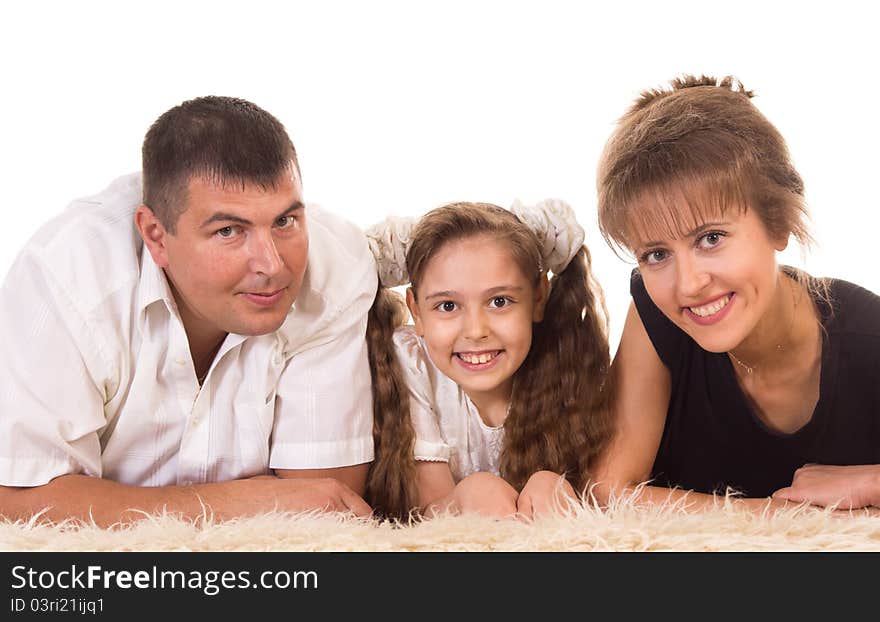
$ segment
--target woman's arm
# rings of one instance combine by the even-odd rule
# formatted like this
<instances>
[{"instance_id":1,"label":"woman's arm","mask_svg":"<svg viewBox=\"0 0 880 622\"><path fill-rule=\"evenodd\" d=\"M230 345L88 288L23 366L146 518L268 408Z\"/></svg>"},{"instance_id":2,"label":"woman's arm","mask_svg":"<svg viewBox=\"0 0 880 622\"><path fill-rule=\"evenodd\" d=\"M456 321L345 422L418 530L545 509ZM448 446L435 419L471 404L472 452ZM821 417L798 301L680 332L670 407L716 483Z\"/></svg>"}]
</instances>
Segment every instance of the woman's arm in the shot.
<instances>
[{"instance_id":1,"label":"woman's arm","mask_svg":"<svg viewBox=\"0 0 880 622\"><path fill-rule=\"evenodd\" d=\"M638 484L648 480L660 443L671 393L671 375L656 352L633 303L630 303L620 343L611 368L615 385L613 409L615 420L615 431L611 442L601 458L592 478L594 492L603 504L612 493L617 496L625 494Z\"/></svg>"},{"instance_id":2,"label":"woman's arm","mask_svg":"<svg viewBox=\"0 0 880 622\"><path fill-rule=\"evenodd\" d=\"M612 367L616 384L614 401L615 431L612 441L600 460L592 480L593 491L600 503L605 504L611 495L618 497L636 494L635 502L652 504L683 503L690 509L712 508L718 503L718 499L712 495L683 490L652 486L635 487L648 480L661 440L671 394L671 375L656 352L633 303L631 302L618 349ZM758 510L787 505L783 499L752 498L748 499L737 499L736 503Z\"/></svg>"}]
</instances>

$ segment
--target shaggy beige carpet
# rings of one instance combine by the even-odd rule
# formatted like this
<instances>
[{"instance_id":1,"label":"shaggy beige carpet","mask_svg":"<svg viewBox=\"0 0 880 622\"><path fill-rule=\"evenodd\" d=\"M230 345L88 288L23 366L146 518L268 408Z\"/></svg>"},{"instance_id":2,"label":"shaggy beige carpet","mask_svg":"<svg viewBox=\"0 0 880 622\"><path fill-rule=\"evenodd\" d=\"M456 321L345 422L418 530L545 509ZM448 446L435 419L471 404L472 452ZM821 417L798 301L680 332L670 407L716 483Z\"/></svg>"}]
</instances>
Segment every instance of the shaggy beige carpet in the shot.
<instances>
[{"instance_id":1,"label":"shaggy beige carpet","mask_svg":"<svg viewBox=\"0 0 880 622\"><path fill-rule=\"evenodd\" d=\"M207 517L191 522L166 515L146 517L137 523L106 529L69 522L53 525L37 522L0 522L0 549L7 551L731 551L880 551L880 517L865 511L839 512L808 507L750 513L721 499L713 510L692 512L680 504L639 508L622 501L603 511L590 507L578 507L571 515L540 518L530 522L509 519L495 520L478 516L443 516L417 524L402 527L376 521L328 514L271 514L221 523Z\"/></svg>"}]
</instances>

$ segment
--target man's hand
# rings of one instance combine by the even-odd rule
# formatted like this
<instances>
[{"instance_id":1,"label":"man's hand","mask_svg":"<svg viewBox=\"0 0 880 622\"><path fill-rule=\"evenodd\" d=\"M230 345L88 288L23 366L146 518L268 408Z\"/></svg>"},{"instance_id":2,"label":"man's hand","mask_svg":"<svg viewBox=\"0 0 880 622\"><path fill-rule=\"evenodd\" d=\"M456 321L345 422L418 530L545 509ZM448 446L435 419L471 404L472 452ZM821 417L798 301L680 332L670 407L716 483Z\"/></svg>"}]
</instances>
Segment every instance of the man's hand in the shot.
<instances>
[{"instance_id":1,"label":"man's hand","mask_svg":"<svg viewBox=\"0 0 880 622\"><path fill-rule=\"evenodd\" d=\"M372 512L370 506L348 486L333 478L282 478L270 476L261 476L250 480L258 487L266 487L265 491L257 490L255 502L259 506L260 497L265 494L266 499L274 498L277 502L276 510L294 512L314 510L337 512L350 512L358 516L369 516Z\"/></svg>"},{"instance_id":2,"label":"man's hand","mask_svg":"<svg viewBox=\"0 0 880 622\"><path fill-rule=\"evenodd\" d=\"M792 483L789 487L780 489L773 493L772 498L798 503L805 502L823 507L836 504L838 509L845 510L861 508L880 504L880 465L833 466L829 465L809 464L802 467L795 472Z\"/></svg>"}]
</instances>

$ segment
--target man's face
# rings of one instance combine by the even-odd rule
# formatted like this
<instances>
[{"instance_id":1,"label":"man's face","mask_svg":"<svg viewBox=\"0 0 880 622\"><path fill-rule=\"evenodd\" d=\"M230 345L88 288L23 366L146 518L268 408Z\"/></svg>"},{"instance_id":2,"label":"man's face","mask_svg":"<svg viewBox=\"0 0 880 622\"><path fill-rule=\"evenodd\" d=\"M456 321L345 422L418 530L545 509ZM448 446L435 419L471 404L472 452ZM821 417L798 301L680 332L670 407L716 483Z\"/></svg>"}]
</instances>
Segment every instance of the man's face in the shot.
<instances>
[{"instance_id":1,"label":"man's face","mask_svg":"<svg viewBox=\"0 0 880 622\"><path fill-rule=\"evenodd\" d=\"M301 287L307 263L308 241L305 212L298 175L294 173L279 178L276 189L267 191L254 185L224 187L206 179L194 178L189 181L187 207L178 220L175 234L170 234L159 224L160 243L148 244L157 264L163 268L171 285L189 339L215 337L223 333L254 335L270 333L281 326Z\"/></svg>"}]
</instances>

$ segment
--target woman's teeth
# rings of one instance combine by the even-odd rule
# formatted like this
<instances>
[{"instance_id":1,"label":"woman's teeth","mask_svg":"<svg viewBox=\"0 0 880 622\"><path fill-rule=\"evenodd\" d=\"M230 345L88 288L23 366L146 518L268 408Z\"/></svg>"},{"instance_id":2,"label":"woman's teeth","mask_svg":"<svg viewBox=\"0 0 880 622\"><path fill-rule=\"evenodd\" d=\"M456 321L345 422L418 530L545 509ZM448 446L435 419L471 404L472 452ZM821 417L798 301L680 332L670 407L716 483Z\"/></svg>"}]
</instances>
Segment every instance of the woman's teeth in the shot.
<instances>
[{"instance_id":1,"label":"woman's teeth","mask_svg":"<svg viewBox=\"0 0 880 622\"><path fill-rule=\"evenodd\" d=\"M702 317L707 317L716 313L726 306L729 302L731 298L731 294L729 294L711 304L699 307L689 307L689 310L696 315Z\"/></svg>"}]
</instances>

